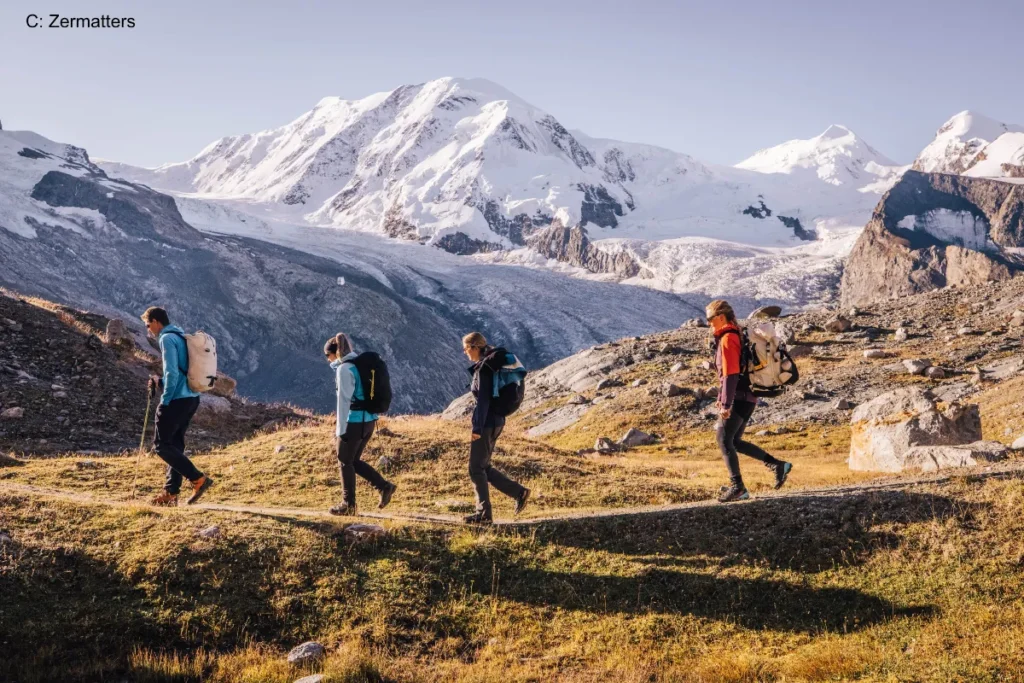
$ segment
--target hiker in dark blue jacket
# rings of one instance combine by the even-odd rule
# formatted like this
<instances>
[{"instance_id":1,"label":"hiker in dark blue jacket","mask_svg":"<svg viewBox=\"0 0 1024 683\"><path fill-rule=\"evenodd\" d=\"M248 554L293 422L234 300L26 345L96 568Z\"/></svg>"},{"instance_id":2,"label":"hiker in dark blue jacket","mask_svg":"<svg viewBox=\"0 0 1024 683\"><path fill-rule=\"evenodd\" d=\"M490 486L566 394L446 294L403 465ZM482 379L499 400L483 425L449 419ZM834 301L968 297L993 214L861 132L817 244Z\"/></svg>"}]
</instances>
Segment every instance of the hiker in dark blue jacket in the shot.
<instances>
[{"instance_id":1,"label":"hiker in dark blue jacket","mask_svg":"<svg viewBox=\"0 0 1024 683\"><path fill-rule=\"evenodd\" d=\"M493 484L499 491L515 499L515 514L519 514L524 508L530 496L530 490L509 478L490 464L496 443L505 425L505 417L493 409L493 399L495 374L505 363L504 350L497 354L495 349L487 345L485 337L477 331L463 337L463 351L474 364L469 370L472 375L471 391L476 399L476 405L473 413L469 473L475 489L476 499L476 513L465 518L467 524L492 524L493 518L489 494L489 484Z\"/></svg>"},{"instance_id":2,"label":"hiker in dark blue jacket","mask_svg":"<svg viewBox=\"0 0 1024 683\"><path fill-rule=\"evenodd\" d=\"M340 333L325 342L324 353L335 375L337 408L336 429L336 451L340 466L342 489L342 502L330 508L329 512L334 515L347 516L358 514L355 487L357 474L368 482L379 494L378 509L382 509L389 504L397 488L395 484L386 481L382 475L369 464L361 460L363 452L374 432L378 415L365 410L352 409L353 403L365 401L365 397L359 370L352 362L357 356L347 335Z\"/></svg>"},{"instance_id":3,"label":"hiker in dark blue jacket","mask_svg":"<svg viewBox=\"0 0 1024 683\"><path fill-rule=\"evenodd\" d=\"M160 402L155 412L154 437L154 447L159 456L168 466L163 493L152 500L152 504L159 506L176 506L183 478L191 482L193 492L186 504L194 504L213 483L212 479L200 472L185 454L185 434L200 404L199 394L191 390L188 383L188 353L184 333L179 327L171 325L166 310L156 307L150 307L141 316L151 334L158 339L162 357L163 376L149 378L149 392L154 395L162 386Z\"/></svg>"}]
</instances>

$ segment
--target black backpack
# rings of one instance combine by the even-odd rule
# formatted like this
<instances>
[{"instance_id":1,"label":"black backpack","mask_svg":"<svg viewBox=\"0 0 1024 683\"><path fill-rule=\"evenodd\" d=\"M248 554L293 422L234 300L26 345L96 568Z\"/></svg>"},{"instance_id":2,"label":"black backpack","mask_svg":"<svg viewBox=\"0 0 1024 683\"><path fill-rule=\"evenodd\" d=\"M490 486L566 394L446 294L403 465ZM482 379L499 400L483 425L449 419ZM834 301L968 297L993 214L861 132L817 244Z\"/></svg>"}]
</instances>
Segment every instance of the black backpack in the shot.
<instances>
[{"instance_id":1,"label":"black backpack","mask_svg":"<svg viewBox=\"0 0 1024 683\"><path fill-rule=\"evenodd\" d=\"M386 363L376 352L363 352L349 362L358 370L364 399L352 401L351 409L365 411L377 414L385 413L389 410L392 399L392 393L388 368Z\"/></svg>"}]
</instances>

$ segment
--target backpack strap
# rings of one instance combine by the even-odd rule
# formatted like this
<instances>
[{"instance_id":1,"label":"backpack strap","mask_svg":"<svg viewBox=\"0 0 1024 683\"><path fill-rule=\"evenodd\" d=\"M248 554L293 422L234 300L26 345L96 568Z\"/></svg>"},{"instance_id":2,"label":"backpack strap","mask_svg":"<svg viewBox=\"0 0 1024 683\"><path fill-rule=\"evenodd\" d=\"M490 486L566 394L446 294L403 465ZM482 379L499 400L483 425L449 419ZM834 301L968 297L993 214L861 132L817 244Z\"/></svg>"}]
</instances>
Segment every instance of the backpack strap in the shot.
<instances>
[{"instance_id":1,"label":"backpack strap","mask_svg":"<svg viewBox=\"0 0 1024 683\"><path fill-rule=\"evenodd\" d=\"M187 352L187 340L183 333L173 330L171 330L166 333L172 335L179 337L185 344L186 350L185 358L187 362L188 359ZM187 375L188 371L187 367L182 367L180 363L180 357L179 360L179 369L181 373Z\"/></svg>"}]
</instances>

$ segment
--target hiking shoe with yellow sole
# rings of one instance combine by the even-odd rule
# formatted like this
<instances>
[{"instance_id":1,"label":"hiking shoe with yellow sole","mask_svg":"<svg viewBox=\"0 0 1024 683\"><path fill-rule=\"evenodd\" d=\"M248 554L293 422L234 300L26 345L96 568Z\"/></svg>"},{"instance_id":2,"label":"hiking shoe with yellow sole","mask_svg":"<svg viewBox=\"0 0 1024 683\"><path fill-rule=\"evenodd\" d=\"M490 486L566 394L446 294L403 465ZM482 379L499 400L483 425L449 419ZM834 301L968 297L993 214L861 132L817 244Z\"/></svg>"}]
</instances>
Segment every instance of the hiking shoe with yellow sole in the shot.
<instances>
[{"instance_id":1,"label":"hiking shoe with yellow sole","mask_svg":"<svg viewBox=\"0 0 1024 683\"><path fill-rule=\"evenodd\" d=\"M207 490L215 482L209 477L204 475L198 480L193 483L193 492L189 499L185 503L191 505L197 502Z\"/></svg>"}]
</instances>

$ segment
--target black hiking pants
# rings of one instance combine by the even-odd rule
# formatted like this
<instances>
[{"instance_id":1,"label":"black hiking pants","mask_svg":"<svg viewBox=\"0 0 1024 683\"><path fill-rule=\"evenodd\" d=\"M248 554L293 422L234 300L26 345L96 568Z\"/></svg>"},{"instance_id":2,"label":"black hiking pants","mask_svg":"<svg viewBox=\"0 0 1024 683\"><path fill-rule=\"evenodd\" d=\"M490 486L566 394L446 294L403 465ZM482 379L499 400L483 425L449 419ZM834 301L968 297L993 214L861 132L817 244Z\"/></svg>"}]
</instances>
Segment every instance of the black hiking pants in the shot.
<instances>
[{"instance_id":1,"label":"black hiking pants","mask_svg":"<svg viewBox=\"0 0 1024 683\"><path fill-rule=\"evenodd\" d=\"M199 396L172 400L167 405L161 404L156 408L155 421L154 448L161 459L168 465L164 488L167 493L178 495L184 478L192 482L199 480L203 475L185 454L185 435L192 419L198 409L200 402Z\"/></svg>"},{"instance_id":2,"label":"black hiking pants","mask_svg":"<svg viewBox=\"0 0 1024 683\"><path fill-rule=\"evenodd\" d=\"M733 407L729 418L724 420L719 418L716 428L716 439L723 456L732 484L742 486L742 480L737 453L743 454L767 464L776 464L778 460L759 447L742 439L745 428L757 404L748 401L738 400L733 403Z\"/></svg>"},{"instance_id":3,"label":"black hiking pants","mask_svg":"<svg viewBox=\"0 0 1024 683\"><path fill-rule=\"evenodd\" d=\"M509 478L491 465L491 461L496 442L503 429L503 425L492 427L487 427L482 430L479 438L471 443L469 467L469 473L475 489L476 499L476 510L488 516L492 515L489 491L489 484L493 484L495 488L505 495L518 499L525 490L523 486Z\"/></svg>"},{"instance_id":4,"label":"black hiking pants","mask_svg":"<svg viewBox=\"0 0 1024 683\"><path fill-rule=\"evenodd\" d=\"M354 422L347 423L345 433L337 439L337 455L340 465L343 502L351 506L356 506L356 499L355 478L357 474L368 482L376 491L383 491L389 484L373 467L360 459L364 450L375 430L376 421L360 423Z\"/></svg>"}]
</instances>

